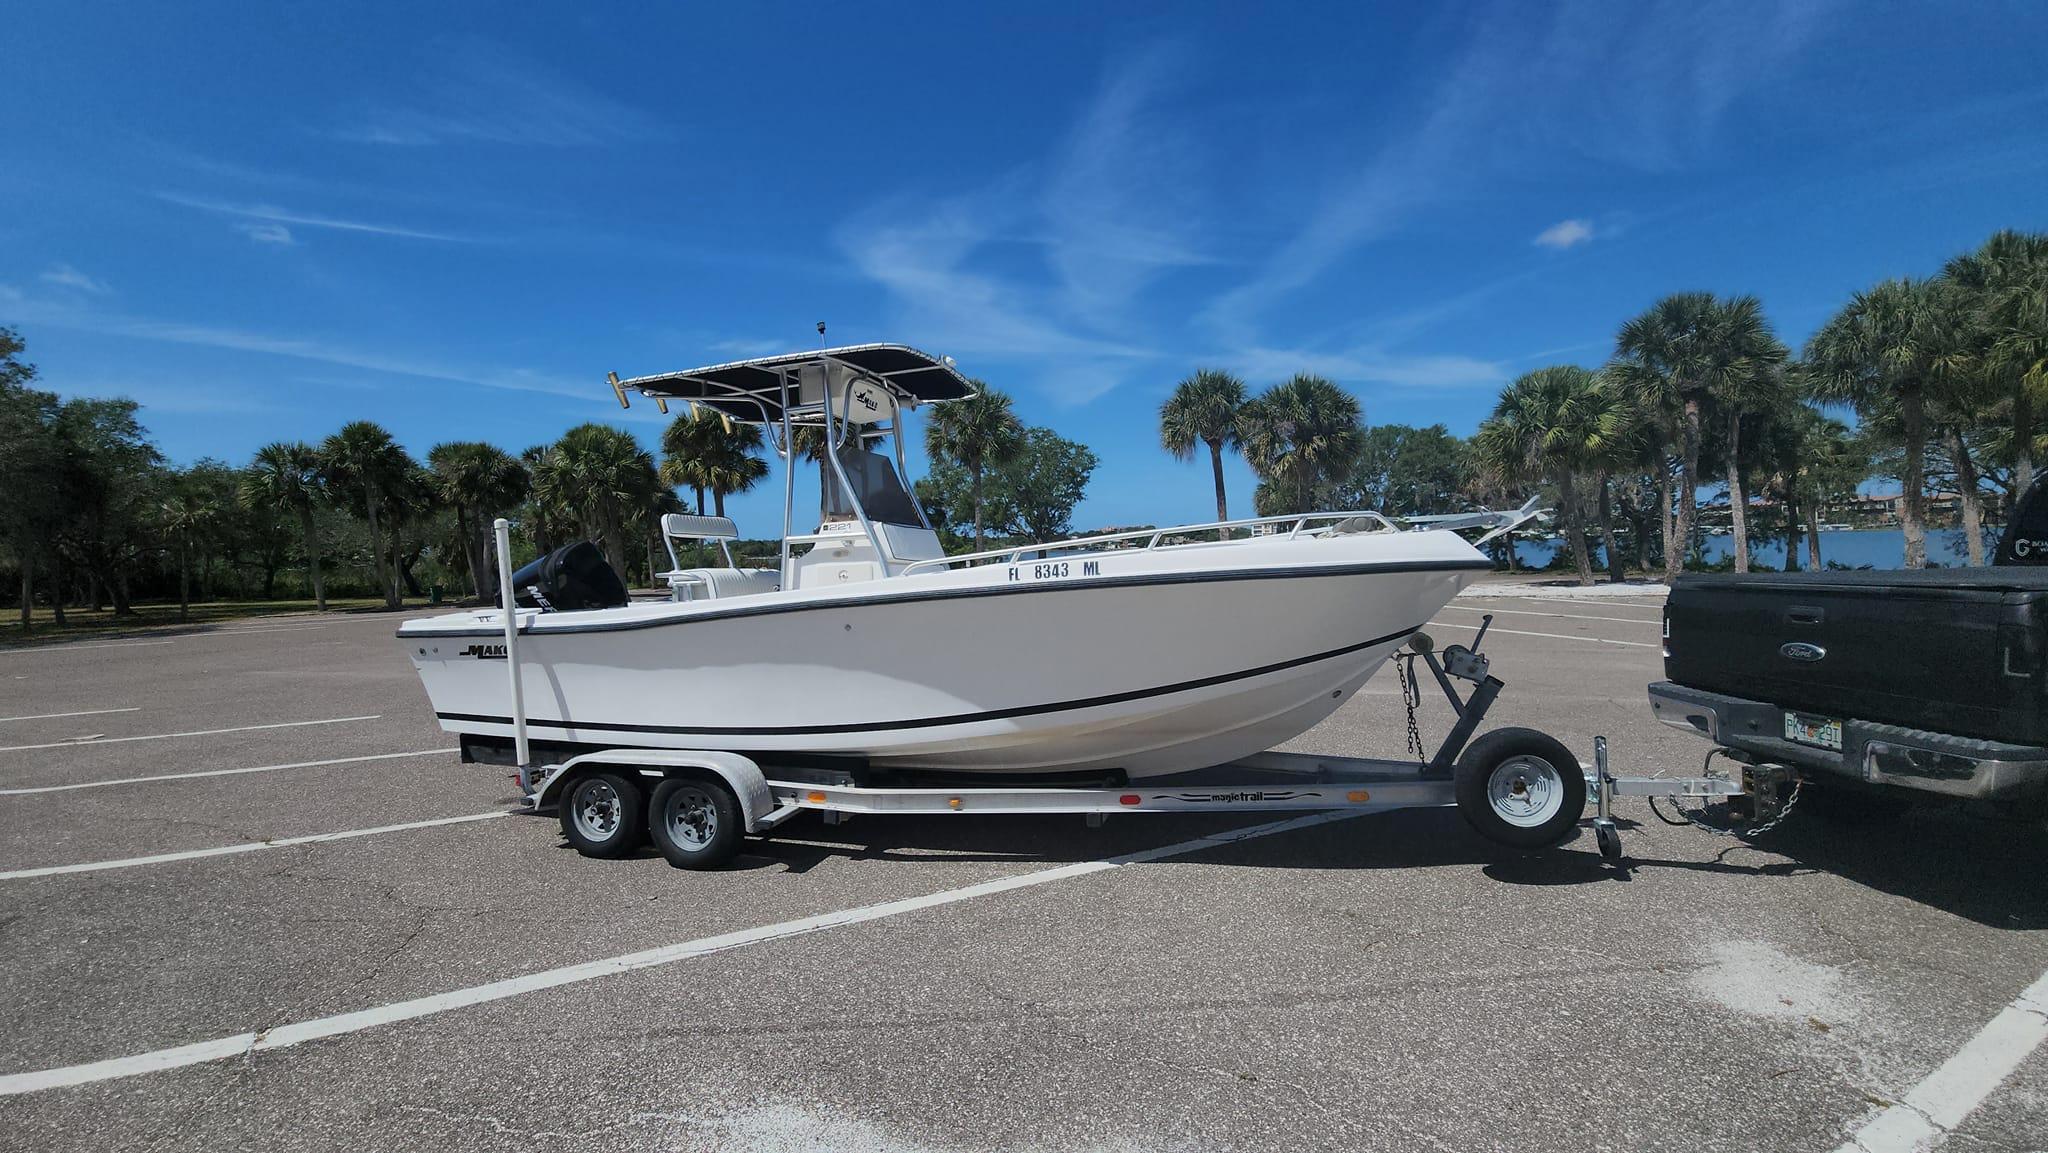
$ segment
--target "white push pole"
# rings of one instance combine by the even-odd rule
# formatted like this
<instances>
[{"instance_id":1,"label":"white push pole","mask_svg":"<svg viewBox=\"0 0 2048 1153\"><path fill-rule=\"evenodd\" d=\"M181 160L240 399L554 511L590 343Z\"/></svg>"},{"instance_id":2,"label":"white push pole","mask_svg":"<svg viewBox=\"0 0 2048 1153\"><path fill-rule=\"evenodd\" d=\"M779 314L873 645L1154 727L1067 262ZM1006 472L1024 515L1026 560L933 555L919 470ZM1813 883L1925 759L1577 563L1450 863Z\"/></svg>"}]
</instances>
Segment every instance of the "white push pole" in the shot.
<instances>
[{"instance_id":1,"label":"white push pole","mask_svg":"<svg viewBox=\"0 0 2048 1153\"><path fill-rule=\"evenodd\" d=\"M516 592L512 583L512 566L510 557L509 520L498 517L494 522L495 541L498 555L499 581L505 633L505 652L510 683L511 709L517 762L523 778L531 760L517 650L518 630Z\"/></svg>"}]
</instances>

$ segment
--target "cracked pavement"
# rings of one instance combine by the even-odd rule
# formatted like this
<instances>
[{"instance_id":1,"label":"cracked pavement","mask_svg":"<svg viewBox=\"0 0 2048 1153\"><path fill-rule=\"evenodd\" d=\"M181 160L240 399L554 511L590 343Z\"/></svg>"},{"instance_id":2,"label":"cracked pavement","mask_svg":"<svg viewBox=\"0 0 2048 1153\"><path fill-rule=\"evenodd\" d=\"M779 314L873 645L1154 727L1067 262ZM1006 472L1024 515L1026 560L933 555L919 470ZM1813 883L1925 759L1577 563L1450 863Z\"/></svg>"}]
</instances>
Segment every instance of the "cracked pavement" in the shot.
<instances>
[{"instance_id":1,"label":"cracked pavement","mask_svg":"<svg viewBox=\"0 0 2048 1153\"><path fill-rule=\"evenodd\" d=\"M1924 807L1885 829L1857 831L1798 814L1757 846L1661 824L1638 802L1623 802L1626 869L1603 866L1587 834L1546 854L1500 851L1442 809L1366 816L735 949L228 1060L0 1099L0 1149L841 1149L907 1153L965 1150L1412 1149L1830 1150L1907 1094L2048 967L2048 839L2040 827ZM523 816L109 871L0 882L0 960L13 976L0 1011L0 1075L53 1068L259 1031L667 945L1183 841L1257 820L1205 817L1000 818L863 818L835 828L804 818L721 873L679 873L654 856L599 863L564 848L552 819ZM139 712L0 725L0 745L374 714L372 722L0 754L0 789L447 747L384 616L343 616L295 634L182 634L170 646L0 654L0 715L140 705ZM514 798L504 769L460 765L452 754L0 798L0 870L80 863L486 812ZM1642 688L1659 673L1656 650L1493 633L1486 646L1507 686L1490 724L1532 724L1588 756L1595 731L1608 735L1618 773L1693 774L1707 746L1651 721ZM2038 1050L1946 1139L1953 1150L2042 1150L2048 1130L2048 1055ZM1386 673L1295 748L1398 757L1406 740L1393 677ZM1541 631L1654 642L1655 602L1485 604L1643 621L1544 619ZM1432 745L1449 725L1441 701L1424 698L1421 729Z\"/></svg>"}]
</instances>

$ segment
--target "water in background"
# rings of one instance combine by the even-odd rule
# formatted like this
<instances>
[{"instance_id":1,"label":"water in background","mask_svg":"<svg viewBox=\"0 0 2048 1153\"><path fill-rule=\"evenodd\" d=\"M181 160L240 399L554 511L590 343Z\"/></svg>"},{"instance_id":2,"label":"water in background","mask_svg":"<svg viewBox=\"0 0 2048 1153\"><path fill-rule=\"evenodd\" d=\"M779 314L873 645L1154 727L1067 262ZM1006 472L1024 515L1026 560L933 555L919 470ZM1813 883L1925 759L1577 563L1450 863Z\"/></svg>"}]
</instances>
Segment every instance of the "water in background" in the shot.
<instances>
[{"instance_id":1,"label":"water in background","mask_svg":"<svg viewBox=\"0 0 2048 1153\"><path fill-rule=\"evenodd\" d=\"M1821 531L1821 562L1853 568L1898 569L1903 567L1904 536L1899 529ZM1931 565L1960 566L1967 564L1964 536L1960 529L1940 529L1927 532L1927 554ZM1544 568L1566 547L1561 540L1539 541L1516 539L1517 562L1530 568ZM1762 542L1752 535L1752 565L1757 568L1782 569L1785 558L1785 540L1778 536ZM1704 554L1710 564L1727 560L1733 554L1732 534L1705 537ZM1995 550L2001 529L1985 530L1986 562ZM1591 549L1595 570L1604 567L1604 554L1597 544ZM1803 536L1795 557L1803 569L1807 560ZM1562 564L1570 566L1568 554Z\"/></svg>"}]
</instances>

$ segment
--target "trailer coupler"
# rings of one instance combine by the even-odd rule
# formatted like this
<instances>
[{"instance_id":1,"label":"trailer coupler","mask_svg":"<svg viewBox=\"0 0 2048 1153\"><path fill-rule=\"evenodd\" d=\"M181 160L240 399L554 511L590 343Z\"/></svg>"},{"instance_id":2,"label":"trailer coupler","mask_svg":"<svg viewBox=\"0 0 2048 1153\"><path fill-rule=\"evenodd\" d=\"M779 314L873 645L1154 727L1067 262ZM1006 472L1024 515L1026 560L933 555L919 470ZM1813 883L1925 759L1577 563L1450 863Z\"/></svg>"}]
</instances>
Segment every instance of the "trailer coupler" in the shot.
<instances>
[{"instance_id":1,"label":"trailer coupler","mask_svg":"<svg viewBox=\"0 0 2048 1153\"><path fill-rule=\"evenodd\" d=\"M1622 857L1618 828L1612 816L1612 800L1621 796L1688 798L1704 801L1725 800L1744 811L1754 833L1776 824L1790 803L1786 787L1793 782L1792 772L1784 766L1741 762L1739 778L1710 775L1691 777L1617 778L1610 771L1606 737L1597 735L1594 742L1594 766L1586 781L1594 803L1593 827L1601 857L1611 861ZM1726 833L1730 831L1703 826L1714 832Z\"/></svg>"}]
</instances>

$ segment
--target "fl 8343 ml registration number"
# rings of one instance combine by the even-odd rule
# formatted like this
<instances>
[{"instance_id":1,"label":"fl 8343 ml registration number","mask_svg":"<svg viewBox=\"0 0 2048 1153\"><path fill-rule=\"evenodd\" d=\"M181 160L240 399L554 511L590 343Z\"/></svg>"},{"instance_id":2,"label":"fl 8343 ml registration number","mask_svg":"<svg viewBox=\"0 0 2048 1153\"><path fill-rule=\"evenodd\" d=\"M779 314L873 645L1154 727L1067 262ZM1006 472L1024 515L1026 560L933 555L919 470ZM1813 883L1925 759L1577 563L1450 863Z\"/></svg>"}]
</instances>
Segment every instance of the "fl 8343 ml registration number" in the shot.
<instances>
[{"instance_id":1,"label":"fl 8343 ml registration number","mask_svg":"<svg viewBox=\"0 0 2048 1153\"><path fill-rule=\"evenodd\" d=\"M1076 576L1099 576L1099 562L1094 560L1074 561L1060 560L1042 562L1026 565L1012 565L1008 567L1008 580L1012 582L1061 579Z\"/></svg>"}]
</instances>

